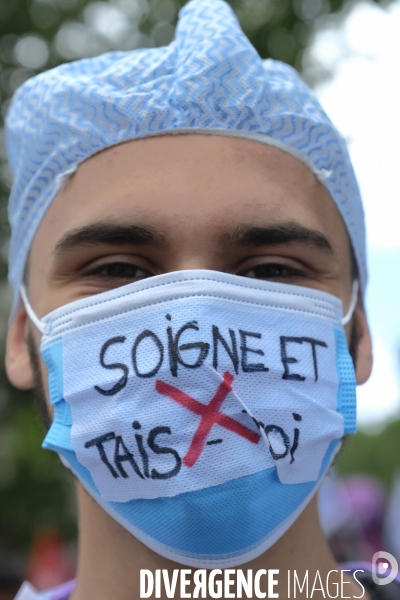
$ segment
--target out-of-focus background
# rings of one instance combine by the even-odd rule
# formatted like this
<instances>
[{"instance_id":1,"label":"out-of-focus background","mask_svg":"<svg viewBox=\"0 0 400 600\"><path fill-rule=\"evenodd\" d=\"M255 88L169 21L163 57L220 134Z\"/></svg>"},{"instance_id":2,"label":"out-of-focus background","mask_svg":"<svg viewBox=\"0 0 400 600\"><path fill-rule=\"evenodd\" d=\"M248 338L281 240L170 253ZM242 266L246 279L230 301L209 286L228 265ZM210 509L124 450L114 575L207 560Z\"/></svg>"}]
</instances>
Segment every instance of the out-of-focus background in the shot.
<instances>
[{"instance_id":1,"label":"out-of-focus background","mask_svg":"<svg viewBox=\"0 0 400 600\"><path fill-rule=\"evenodd\" d=\"M377 550L389 550L400 562L400 392L399 388L400 354L400 189L398 164L400 131L400 71L400 0L382 2L369 0L230 0L242 26L262 57L271 57L292 64L315 90L327 112L347 139L365 202L369 245L370 277L367 301L375 347L375 364L372 378L359 392L359 433L348 440L329 478L320 492L321 520L335 556L341 561L370 560ZM7 200L11 179L6 160L4 118L13 92L28 78L59 63L94 55L113 49L132 50L136 48L167 45L173 38L178 12L185 0L0 0L0 417L0 600L13 598L22 580L28 578L39 590L55 585L73 576L76 546L75 508L72 481L56 455L40 449L44 431L36 415L32 394L19 392L8 384L4 369L4 346L10 298L6 282L8 237Z\"/></svg>"}]
</instances>

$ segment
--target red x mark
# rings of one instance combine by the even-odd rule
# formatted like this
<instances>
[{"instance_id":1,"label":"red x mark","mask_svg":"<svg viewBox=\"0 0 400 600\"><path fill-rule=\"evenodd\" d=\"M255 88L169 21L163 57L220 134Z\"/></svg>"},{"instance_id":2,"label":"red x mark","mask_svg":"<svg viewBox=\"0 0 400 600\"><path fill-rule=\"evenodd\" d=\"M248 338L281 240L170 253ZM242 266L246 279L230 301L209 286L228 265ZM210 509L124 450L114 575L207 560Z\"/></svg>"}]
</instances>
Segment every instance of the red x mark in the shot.
<instances>
[{"instance_id":1,"label":"red x mark","mask_svg":"<svg viewBox=\"0 0 400 600\"><path fill-rule=\"evenodd\" d=\"M216 423L243 437L253 443L257 444L261 436L254 432L226 414L220 412L219 410L228 394L232 390L231 383L235 377L230 373L225 371L223 379L210 403L206 405L196 400L180 390L160 380L156 381L156 390L163 395L167 396L191 411L202 417L201 421L195 433L189 449L183 461L184 466L192 467L200 456L203 449L212 426Z\"/></svg>"}]
</instances>

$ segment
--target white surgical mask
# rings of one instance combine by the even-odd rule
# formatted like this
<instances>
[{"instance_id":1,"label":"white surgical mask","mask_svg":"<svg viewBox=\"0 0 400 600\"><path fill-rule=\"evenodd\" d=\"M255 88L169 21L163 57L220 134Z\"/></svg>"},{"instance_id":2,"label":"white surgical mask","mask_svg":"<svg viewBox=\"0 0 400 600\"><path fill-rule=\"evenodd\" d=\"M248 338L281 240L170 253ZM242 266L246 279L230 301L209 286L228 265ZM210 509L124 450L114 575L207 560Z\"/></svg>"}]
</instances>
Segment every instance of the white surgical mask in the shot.
<instances>
[{"instance_id":1,"label":"white surgical mask","mask_svg":"<svg viewBox=\"0 0 400 600\"><path fill-rule=\"evenodd\" d=\"M54 407L54 421L42 445L56 451L100 505L130 532L160 555L193 567L220 568L236 566L257 557L283 535L310 501L340 446L342 435L355 431L355 375L343 328L354 310L358 287L354 286L349 315L342 316L342 301L327 293L303 287L255 280L218 272L197 270L172 272L67 304L38 320L22 291L28 314L42 332L41 352L49 373L50 400Z\"/></svg>"}]
</instances>

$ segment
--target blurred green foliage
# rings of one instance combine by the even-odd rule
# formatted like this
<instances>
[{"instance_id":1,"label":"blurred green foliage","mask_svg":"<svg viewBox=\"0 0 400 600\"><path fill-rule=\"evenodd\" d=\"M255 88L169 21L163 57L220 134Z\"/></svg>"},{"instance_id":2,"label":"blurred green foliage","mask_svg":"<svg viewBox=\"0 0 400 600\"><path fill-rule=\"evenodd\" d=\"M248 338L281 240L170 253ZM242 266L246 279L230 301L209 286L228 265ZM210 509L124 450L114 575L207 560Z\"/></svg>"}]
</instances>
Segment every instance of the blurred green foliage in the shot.
<instances>
[{"instance_id":1,"label":"blurred green foliage","mask_svg":"<svg viewBox=\"0 0 400 600\"><path fill-rule=\"evenodd\" d=\"M8 541L8 551L29 547L34 533L41 527L56 528L64 538L68 539L75 535L74 512L72 489L72 478L65 475L64 468L60 466L60 461L56 454L40 449L44 434L44 429L37 416L34 402L20 401L0 428L2 441L0 451L0 532Z\"/></svg>"},{"instance_id":2,"label":"blurred green foliage","mask_svg":"<svg viewBox=\"0 0 400 600\"><path fill-rule=\"evenodd\" d=\"M118 0L98 1L78 0L0 0L0 361L0 571L2 557L17 556L22 561L35 533L41 526L54 525L67 540L75 536L72 482L55 454L40 449L44 431L35 414L32 394L17 392L6 381L3 356L9 298L5 285L7 245L9 234L6 208L11 179L7 164L4 131L4 119L12 93L29 77L63 62L97 54L114 49L128 50L140 47L162 46L169 43L173 37L179 8L185 4L185 0ZM273 57L291 64L301 71L303 54L317 22L349 4L348 0L229 0L243 28L262 57ZM348 442L339 462L341 472L370 471L389 483L394 467L394 456L399 456L400 422L388 426L387 432L374 438L361 434Z\"/></svg>"},{"instance_id":3,"label":"blurred green foliage","mask_svg":"<svg viewBox=\"0 0 400 600\"><path fill-rule=\"evenodd\" d=\"M335 464L338 474L343 476L355 473L362 473L374 476L382 482L389 489L393 480L394 474L400 470L400 419L388 424L379 434L370 434L363 432L359 432L354 436L350 436L345 442L342 450Z\"/></svg>"}]
</instances>

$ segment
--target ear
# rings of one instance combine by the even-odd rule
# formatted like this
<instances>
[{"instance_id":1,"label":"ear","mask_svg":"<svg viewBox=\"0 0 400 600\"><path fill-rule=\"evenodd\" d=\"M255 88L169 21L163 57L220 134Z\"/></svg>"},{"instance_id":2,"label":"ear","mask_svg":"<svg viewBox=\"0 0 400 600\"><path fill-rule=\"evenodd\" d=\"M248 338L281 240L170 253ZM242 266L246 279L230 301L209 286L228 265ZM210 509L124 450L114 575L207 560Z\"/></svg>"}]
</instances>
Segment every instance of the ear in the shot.
<instances>
[{"instance_id":1,"label":"ear","mask_svg":"<svg viewBox=\"0 0 400 600\"><path fill-rule=\"evenodd\" d=\"M10 381L15 387L25 390L34 388L34 381L33 370L31 364L26 340L27 332L27 315L25 309L20 301L16 315L9 327L8 332L6 346L6 359L5 364L8 377Z\"/></svg>"},{"instance_id":2,"label":"ear","mask_svg":"<svg viewBox=\"0 0 400 600\"><path fill-rule=\"evenodd\" d=\"M365 383L369 378L371 374L373 362L372 349L372 344L370 331L360 291L355 312L355 317L357 321L358 337L357 355L355 373L356 371L356 381L358 385Z\"/></svg>"}]
</instances>

